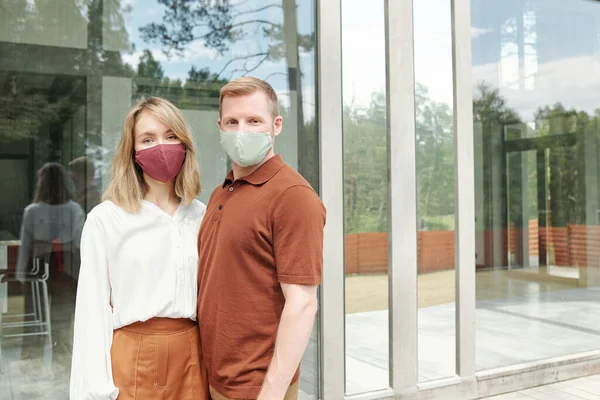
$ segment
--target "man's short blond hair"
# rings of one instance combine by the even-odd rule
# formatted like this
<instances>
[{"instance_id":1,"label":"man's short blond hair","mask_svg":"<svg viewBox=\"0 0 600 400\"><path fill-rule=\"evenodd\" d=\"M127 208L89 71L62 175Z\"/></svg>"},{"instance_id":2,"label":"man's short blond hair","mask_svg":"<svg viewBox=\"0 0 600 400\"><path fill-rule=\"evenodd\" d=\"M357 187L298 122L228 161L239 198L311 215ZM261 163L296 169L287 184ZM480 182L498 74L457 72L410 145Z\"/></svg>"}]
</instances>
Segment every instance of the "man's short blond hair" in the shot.
<instances>
[{"instance_id":1,"label":"man's short blond hair","mask_svg":"<svg viewBox=\"0 0 600 400\"><path fill-rule=\"evenodd\" d=\"M267 97L272 118L279 116L279 108L277 95L271 85L265 81L254 77L241 77L243 78L238 78L230 82L221 88L220 92L219 107L220 115L222 110L222 105L224 97L234 97L245 96L253 94L256 92L263 92Z\"/></svg>"}]
</instances>

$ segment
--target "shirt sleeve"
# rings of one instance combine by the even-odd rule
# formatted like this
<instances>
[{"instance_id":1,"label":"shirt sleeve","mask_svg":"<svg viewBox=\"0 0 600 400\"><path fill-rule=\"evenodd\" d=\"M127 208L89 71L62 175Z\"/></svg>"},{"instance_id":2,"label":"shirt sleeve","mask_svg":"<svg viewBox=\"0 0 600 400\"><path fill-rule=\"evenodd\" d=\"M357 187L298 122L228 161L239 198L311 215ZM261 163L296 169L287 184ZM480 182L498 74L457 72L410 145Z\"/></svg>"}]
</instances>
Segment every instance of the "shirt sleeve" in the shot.
<instances>
[{"instance_id":1,"label":"shirt sleeve","mask_svg":"<svg viewBox=\"0 0 600 400\"><path fill-rule=\"evenodd\" d=\"M323 257L323 232L326 216L326 211L319 197L309 186L292 186L285 191L278 203L273 215L273 238L275 259L278 279L281 284L316 285L321 284Z\"/></svg>"},{"instance_id":2,"label":"shirt sleeve","mask_svg":"<svg viewBox=\"0 0 600 400\"><path fill-rule=\"evenodd\" d=\"M88 217L83 229L81 240L81 265L77 290L70 388L70 400L115 400L120 392L113 383L110 352L113 334L112 313L110 302L110 286L106 253L105 233L96 215L92 213Z\"/></svg>"}]
</instances>

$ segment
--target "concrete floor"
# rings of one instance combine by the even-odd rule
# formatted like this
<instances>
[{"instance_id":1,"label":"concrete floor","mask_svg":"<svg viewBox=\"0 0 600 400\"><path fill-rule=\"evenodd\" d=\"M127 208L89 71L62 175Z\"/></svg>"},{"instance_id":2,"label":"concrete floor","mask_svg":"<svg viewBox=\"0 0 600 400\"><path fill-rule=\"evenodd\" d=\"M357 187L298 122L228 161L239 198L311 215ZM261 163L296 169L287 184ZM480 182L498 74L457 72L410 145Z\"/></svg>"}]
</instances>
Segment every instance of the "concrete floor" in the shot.
<instances>
[{"instance_id":1,"label":"concrete floor","mask_svg":"<svg viewBox=\"0 0 600 400\"><path fill-rule=\"evenodd\" d=\"M486 400L585 400L596 400L600 398L600 374L590 376L548 385L533 388L517 392L484 398Z\"/></svg>"},{"instance_id":2,"label":"concrete floor","mask_svg":"<svg viewBox=\"0 0 600 400\"><path fill-rule=\"evenodd\" d=\"M573 273L574 268L553 268L549 270L542 268L523 270L496 270L477 273L476 347L477 367L479 371L598 349L600 336L600 290L597 286L586 288L585 273ZM388 387L388 296L387 275L375 276L355 276L346 278L346 338L347 392L351 394L361 393ZM453 376L455 371L455 272L452 270L420 275L418 279L418 335L419 381L423 382Z\"/></svg>"}]
</instances>

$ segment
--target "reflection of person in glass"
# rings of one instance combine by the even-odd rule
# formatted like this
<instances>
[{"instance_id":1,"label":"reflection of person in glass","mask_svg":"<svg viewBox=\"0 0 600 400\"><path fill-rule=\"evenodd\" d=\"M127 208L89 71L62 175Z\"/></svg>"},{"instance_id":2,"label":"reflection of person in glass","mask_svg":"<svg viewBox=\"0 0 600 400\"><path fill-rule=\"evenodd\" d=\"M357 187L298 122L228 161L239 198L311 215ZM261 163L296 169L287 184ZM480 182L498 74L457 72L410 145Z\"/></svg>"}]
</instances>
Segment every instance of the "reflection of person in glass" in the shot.
<instances>
[{"instance_id":1,"label":"reflection of person in glass","mask_svg":"<svg viewBox=\"0 0 600 400\"><path fill-rule=\"evenodd\" d=\"M299 392L299 365L310 336L317 308L317 287L321 280L325 209L320 199L306 180L274 153L273 141L282 131L282 118L279 114L277 96L270 84L255 78L241 78L223 86L220 96L220 112L221 144L232 161L232 169L223 182L212 194L198 240L200 264L198 311L202 345L208 371L211 396L215 400L238 399L297 399Z\"/></svg>"},{"instance_id":2,"label":"reflection of person in glass","mask_svg":"<svg viewBox=\"0 0 600 400\"><path fill-rule=\"evenodd\" d=\"M95 170L93 162L87 156L83 156L72 160L69 164L72 179L75 187L77 203L87 212L94 208L99 202L101 197L99 189L95 182Z\"/></svg>"},{"instance_id":3,"label":"reflection of person in glass","mask_svg":"<svg viewBox=\"0 0 600 400\"><path fill-rule=\"evenodd\" d=\"M104 201L90 212L84 226L81 243L81 264L76 303L70 395L72 400L91 399L152 399L177 400L208 399L208 389L199 346L198 327L196 323L197 277L197 235L206 207L196 199L200 191L200 174L190 128L179 110L166 100L153 97L135 104L126 117L122 137L113 162L111 180L104 196Z\"/></svg>"},{"instance_id":4,"label":"reflection of person in glass","mask_svg":"<svg viewBox=\"0 0 600 400\"><path fill-rule=\"evenodd\" d=\"M80 236L85 218L85 213L78 204L73 201L68 175L64 167L57 163L46 163L38 172L38 180L33 203L25 208L22 223L20 236L21 240L17 266L17 277L21 277L32 269L29 261L36 243L48 243L49 247L54 249L53 253L67 262L70 257L64 257L60 249L65 248L75 248L79 247ZM56 268L51 268L51 281L56 279Z\"/></svg>"}]
</instances>

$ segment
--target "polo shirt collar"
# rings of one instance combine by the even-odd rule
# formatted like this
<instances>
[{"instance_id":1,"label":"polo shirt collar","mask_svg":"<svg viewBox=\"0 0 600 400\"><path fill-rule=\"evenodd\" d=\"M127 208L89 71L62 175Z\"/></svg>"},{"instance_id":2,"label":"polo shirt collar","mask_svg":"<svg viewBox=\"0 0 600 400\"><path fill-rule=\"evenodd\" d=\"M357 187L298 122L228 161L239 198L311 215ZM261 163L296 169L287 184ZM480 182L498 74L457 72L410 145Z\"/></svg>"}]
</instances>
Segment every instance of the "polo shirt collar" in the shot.
<instances>
[{"instance_id":1,"label":"polo shirt collar","mask_svg":"<svg viewBox=\"0 0 600 400\"><path fill-rule=\"evenodd\" d=\"M256 170L249 175L239 179L247 182L253 185L259 185L263 184L271 179L285 164L280 155L276 155L269 159ZM233 171L231 170L228 174L222 186L223 187L233 182Z\"/></svg>"}]
</instances>

